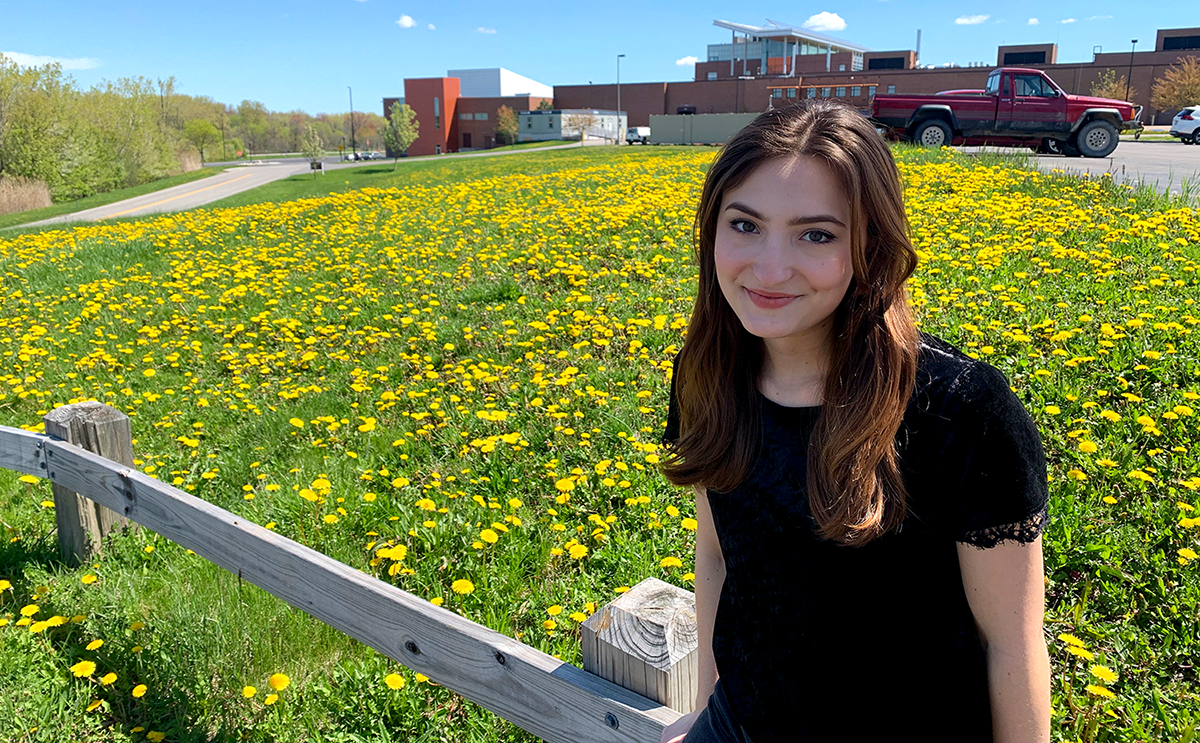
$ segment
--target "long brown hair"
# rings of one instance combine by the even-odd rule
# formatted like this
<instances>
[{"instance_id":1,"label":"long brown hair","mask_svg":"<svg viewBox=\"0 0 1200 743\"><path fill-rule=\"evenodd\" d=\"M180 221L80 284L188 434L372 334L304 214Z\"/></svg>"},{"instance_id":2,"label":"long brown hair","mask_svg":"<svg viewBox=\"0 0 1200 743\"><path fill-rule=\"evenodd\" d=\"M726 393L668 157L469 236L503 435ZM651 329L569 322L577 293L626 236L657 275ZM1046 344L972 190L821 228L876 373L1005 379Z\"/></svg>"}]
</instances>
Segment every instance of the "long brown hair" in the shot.
<instances>
[{"instance_id":1,"label":"long brown hair","mask_svg":"<svg viewBox=\"0 0 1200 743\"><path fill-rule=\"evenodd\" d=\"M744 480L761 447L758 384L766 357L762 339L747 333L720 290L715 268L715 239L723 196L769 159L803 156L818 158L835 174L850 201L853 279L834 315L832 345L821 410L808 446L807 495L819 538L858 547L899 526L905 516L906 495L894 441L915 385L919 338L904 286L918 262L909 237L899 173L888 148L865 116L846 105L817 98L760 115L725 146L707 174L694 225L694 242L699 270L699 285L685 343L674 370L681 435L660 467L666 479L678 486L698 484L718 493L730 491Z\"/></svg>"}]
</instances>

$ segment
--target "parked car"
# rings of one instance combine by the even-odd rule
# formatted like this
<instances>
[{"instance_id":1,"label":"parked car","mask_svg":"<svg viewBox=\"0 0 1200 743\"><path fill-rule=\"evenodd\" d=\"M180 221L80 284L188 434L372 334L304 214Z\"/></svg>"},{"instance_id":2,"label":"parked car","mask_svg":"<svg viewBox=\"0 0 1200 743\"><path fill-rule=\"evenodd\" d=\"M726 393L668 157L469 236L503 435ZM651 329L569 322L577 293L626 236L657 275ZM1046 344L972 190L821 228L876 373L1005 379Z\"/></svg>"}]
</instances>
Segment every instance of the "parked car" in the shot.
<instances>
[{"instance_id":1,"label":"parked car","mask_svg":"<svg viewBox=\"0 0 1200 743\"><path fill-rule=\"evenodd\" d=\"M626 131L626 143L631 144L636 142L644 145L649 143L650 131L650 127L629 127Z\"/></svg>"},{"instance_id":2,"label":"parked car","mask_svg":"<svg viewBox=\"0 0 1200 743\"><path fill-rule=\"evenodd\" d=\"M357 161L358 157L357 153L351 152L349 153L345 153L343 157L343 161Z\"/></svg>"},{"instance_id":3,"label":"parked car","mask_svg":"<svg viewBox=\"0 0 1200 743\"><path fill-rule=\"evenodd\" d=\"M1185 108L1178 112L1173 119L1169 133L1173 137L1179 138L1185 144L1200 144L1200 105Z\"/></svg>"},{"instance_id":4,"label":"parked car","mask_svg":"<svg viewBox=\"0 0 1200 743\"><path fill-rule=\"evenodd\" d=\"M981 144L1027 147L1043 152L1059 152L1068 156L1106 157L1117 147L1119 131L1142 132L1141 107L1124 101L1066 94L1045 72L1036 69L1005 67L990 72L983 93L926 95L877 94L872 103L872 120L890 136L932 147Z\"/></svg>"}]
</instances>

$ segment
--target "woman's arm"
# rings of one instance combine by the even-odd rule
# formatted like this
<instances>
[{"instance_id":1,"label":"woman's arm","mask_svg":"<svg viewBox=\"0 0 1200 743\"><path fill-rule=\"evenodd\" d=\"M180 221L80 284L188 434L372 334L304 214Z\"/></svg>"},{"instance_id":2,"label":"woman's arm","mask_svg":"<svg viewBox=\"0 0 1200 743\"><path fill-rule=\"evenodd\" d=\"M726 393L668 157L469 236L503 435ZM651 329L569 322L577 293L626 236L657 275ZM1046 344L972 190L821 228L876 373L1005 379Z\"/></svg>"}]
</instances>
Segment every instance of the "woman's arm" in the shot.
<instances>
[{"instance_id":1,"label":"woman's arm","mask_svg":"<svg viewBox=\"0 0 1200 743\"><path fill-rule=\"evenodd\" d=\"M1043 633L1045 587L1041 536L1031 543L1004 542L987 550L959 542L957 549L965 591L986 652L994 743L1048 743L1050 739L1051 705L1050 664Z\"/></svg>"},{"instance_id":2,"label":"woman's arm","mask_svg":"<svg viewBox=\"0 0 1200 743\"><path fill-rule=\"evenodd\" d=\"M694 711L683 717L665 729L661 740L665 743L677 743L691 727L701 710L706 706L715 686L718 674L712 650L713 633L718 604L725 576L725 566L705 489L696 485L696 515L697 521L695 567L695 596L698 633L698 683Z\"/></svg>"}]
</instances>

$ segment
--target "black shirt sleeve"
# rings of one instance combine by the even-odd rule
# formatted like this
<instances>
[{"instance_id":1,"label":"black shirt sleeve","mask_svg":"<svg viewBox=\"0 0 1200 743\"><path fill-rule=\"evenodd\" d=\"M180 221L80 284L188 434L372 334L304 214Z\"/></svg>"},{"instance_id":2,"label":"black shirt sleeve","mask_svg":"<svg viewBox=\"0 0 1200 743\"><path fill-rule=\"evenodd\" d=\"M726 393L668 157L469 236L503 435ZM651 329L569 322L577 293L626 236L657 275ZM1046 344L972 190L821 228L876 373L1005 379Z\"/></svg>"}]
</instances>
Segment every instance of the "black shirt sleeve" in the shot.
<instances>
[{"instance_id":1,"label":"black shirt sleeve","mask_svg":"<svg viewBox=\"0 0 1200 743\"><path fill-rule=\"evenodd\" d=\"M664 447L673 445L679 440L679 414L676 396L676 371L678 367L679 354L676 354L672 366L667 419L661 443Z\"/></svg>"},{"instance_id":2,"label":"black shirt sleeve","mask_svg":"<svg viewBox=\"0 0 1200 743\"><path fill-rule=\"evenodd\" d=\"M957 474L949 483L957 482L956 492L950 494L946 525L954 540L988 549L1006 540L1028 543L1038 539L1049 519L1046 461L1039 433L1033 421L1001 371L980 361L963 372L954 385L957 411L949 423L953 432L947 465Z\"/></svg>"}]
</instances>

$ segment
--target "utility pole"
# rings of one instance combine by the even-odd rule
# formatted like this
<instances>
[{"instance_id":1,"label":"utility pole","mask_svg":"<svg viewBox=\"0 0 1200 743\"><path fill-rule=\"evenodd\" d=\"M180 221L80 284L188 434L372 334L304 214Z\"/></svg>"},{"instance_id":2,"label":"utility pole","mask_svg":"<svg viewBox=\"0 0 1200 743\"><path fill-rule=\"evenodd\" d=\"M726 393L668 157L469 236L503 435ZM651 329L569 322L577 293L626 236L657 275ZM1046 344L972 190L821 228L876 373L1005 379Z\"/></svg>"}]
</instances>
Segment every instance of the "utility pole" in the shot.
<instances>
[{"instance_id":1,"label":"utility pole","mask_svg":"<svg viewBox=\"0 0 1200 743\"><path fill-rule=\"evenodd\" d=\"M1125 98L1128 102L1131 82L1133 61L1134 61L1134 51L1138 39L1133 39L1131 42L1131 50Z\"/></svg>"},{"instance_id":2,"label":"utility pole","mask_svg":"<svg viewBox=\"0 0 1200 743\"><path fill-rule=\"evenodd\" d=\"M352 88L348 86L350 106L350 115L351 135L352 153L354 153L354 159L357 160L355 140L355 134L353 112Z\"/></svg>"},{"instance_id":3,"label":"utility pole","mask_svg":"<svg viewBox=\"0 0 1200 743\"><path fill-rule=\"evenodd\" d=\"M616 59L617 67L617 119L616 123L617 135L617 139L616 144L620 144L624 136L620 122L621 104L620 73L620 59L626 56L625 54L618 54Z\"/></svg>"}]
</instances>

